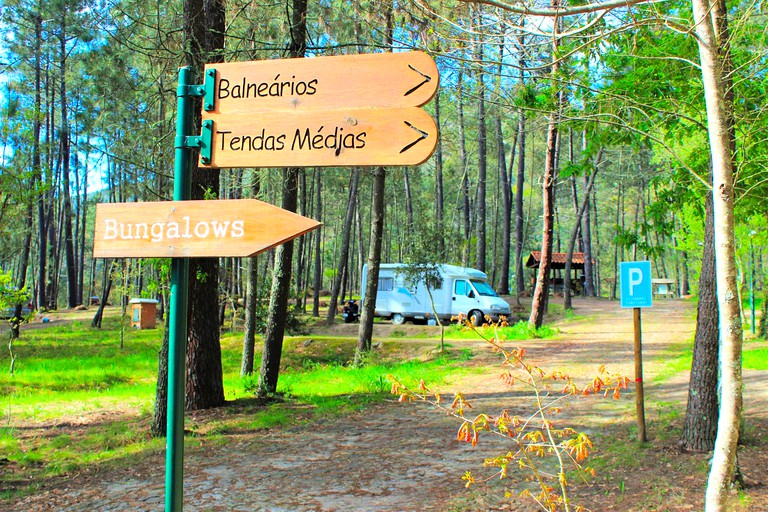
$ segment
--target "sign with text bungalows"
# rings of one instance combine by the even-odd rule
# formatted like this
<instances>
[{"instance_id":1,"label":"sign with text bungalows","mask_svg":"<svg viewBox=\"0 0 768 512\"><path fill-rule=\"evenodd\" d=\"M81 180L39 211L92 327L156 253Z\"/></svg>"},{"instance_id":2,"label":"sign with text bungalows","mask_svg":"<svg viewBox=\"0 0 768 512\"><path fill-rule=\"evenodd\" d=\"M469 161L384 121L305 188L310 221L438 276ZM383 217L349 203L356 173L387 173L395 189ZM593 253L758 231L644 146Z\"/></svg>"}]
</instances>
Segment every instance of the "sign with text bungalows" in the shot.
<instances>
[{"instance_id":1,"label":"sign with text bungalows","mask_svg":"<svg viewBox=\"0 0 768 512\"><path fill-rule=\"evenodd\" d=\"M239 167L329 166L419 165L430 157L437 144L437 127L429 114L418 107L399 108L369 108L294 112L278 111L265 112L258 115L234 115L222 116L213 123L210 162L200 167L224 168Z\"/></svg>"},{"instance_id":2,"label":"sign with text bungalows","mask_svg":"<svg viewBox=\"0 0 768 512\"><path fill-rule=\"evenodd\" d=\"M129 257L249 257L291 240L320 226L319 222L287 211L273 205L253 199L238 200L123 203L104 203L96 205L95 231L93 257L98 258Z\"/></svg>"},{"instance_id":3,"label":"sign with text bungalows","mask_svg":"<svg viewBox=\"0 0 768 512\"><path fill-rule=\"evenodd\" d=\"M430 101L436 92L439 84L439 74L434 60L423 51L369 54L206 64L205 71L206 80L214 79L213 102L207 101L203 103L203 118L215 118L222 115L253 113L274 110L286 110L305 111L315 109L422 106Z\"/></svg>"}]
</instances>

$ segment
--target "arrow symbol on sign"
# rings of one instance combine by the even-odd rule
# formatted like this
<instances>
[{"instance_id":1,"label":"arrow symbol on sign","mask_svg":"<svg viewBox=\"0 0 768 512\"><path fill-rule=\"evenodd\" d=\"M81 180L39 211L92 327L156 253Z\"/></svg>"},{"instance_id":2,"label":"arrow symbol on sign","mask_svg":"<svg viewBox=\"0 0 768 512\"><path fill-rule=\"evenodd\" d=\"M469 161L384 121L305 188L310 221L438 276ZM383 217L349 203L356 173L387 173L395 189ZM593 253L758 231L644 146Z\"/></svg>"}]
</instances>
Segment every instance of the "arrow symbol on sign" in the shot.
<instances>
[{"instance_id":1,"label":"arrow symbol on sign","mask_svg":"<svg viewBox=\"0 0 768 512\"><path fill-rule=\"evenodd\" d=\"M420 136L418 139L402 148L400 152L401 154L408 150L423 140L428 138L428 133L419 129L407 121L403 121L407 126L420 134Z\"/></svg>"},{"instance_id":2,"label":"arrow symbol on sign","mask_svg":"<svg viewBox=\"0 0 768 512\"><path fill-rule=\"evenodd\" d=\"M422 82L410 89L403 96L408 96L420 88L424 85L432 80L432 77L423 73L411 65L409 63L408 67L423 77L424 79Z\"/></svg>"}]
</instances>

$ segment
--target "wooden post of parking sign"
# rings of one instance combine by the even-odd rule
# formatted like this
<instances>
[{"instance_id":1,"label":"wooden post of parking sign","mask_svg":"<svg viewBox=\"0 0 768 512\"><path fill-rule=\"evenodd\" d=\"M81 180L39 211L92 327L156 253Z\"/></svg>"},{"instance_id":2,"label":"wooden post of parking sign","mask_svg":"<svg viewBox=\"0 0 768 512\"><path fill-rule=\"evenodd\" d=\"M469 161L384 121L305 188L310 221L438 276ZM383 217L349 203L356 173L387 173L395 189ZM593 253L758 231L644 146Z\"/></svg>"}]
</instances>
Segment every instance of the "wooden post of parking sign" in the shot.
<instances>
[{"instance_id":1,"label":"wooden post of parking sign","mask_svg":"<svg viewBox=\"0 0 768 512\"><path fill-rule=\"evenodd\" d=\"M633 308L635 370L636 408L638 431L638 442L643 443L647 441L644 409L644 389L643 382L642 347L641 308L652 307L652 296L651 265L649 261L638 261L634 262L620 262L620 280L621 308Z\"/></svg>"}]
</instances>

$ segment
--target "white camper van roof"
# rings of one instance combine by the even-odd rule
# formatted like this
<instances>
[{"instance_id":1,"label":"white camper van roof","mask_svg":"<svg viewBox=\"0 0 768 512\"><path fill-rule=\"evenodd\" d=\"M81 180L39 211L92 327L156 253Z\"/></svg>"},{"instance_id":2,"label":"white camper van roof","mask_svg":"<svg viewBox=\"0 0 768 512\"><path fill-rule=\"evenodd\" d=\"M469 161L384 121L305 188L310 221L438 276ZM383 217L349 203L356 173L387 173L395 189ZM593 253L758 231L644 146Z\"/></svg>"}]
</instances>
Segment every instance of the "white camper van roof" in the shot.
<instances>
[{"instance_id":1,"label":"white camper van roof","mask_svg":"<svg viewBox=\"0 0 768 512\"><path fill-rule=\"evenodd\" d=\"M446 276L487 281L487 274L477 269L446 264L440 264L439 266L442 274ZM380 269L394 270L396 271L409 265L403 263L380 263Z\"/></svg>"},{"instance_id":2,"label":"white camper van roof","mask_svg":"<svg viewBox=\"0 0 768 512\"><path fill-rule=\"evenodd\" d=\"M487 280L487 274L479 270L471 268L465 267L460 267L452 265L441 265L443 272L447 275L455 277L463 277L472 279Z\"/></svg>"}]
</instances>

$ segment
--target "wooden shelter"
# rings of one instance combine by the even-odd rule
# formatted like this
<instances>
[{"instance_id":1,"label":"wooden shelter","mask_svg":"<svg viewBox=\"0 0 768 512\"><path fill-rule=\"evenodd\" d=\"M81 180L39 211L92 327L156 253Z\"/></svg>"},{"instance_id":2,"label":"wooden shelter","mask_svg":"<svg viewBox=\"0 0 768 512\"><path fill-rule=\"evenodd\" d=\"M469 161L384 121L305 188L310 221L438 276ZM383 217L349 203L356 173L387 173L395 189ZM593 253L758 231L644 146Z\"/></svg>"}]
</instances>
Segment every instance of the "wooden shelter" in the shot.
<instances>
[{"instance_id":1,"label":"wooden shelter","mask_svg":"<svg viewBox=\"0 0 768 512\"><path fill-rule=\"evenodd\" d=\"M129 301L132 311L131 327L138 329L154 329L156 326L156 317L158 301L153 299L134 298Z\"/></svg>"},{"instance_id":2,"label":"wooden shelter","mask_svg":"<svg viewBox=\"0 0 768 512\"><path fill-rule=\"evenodd\" d=\"M554 292L563 292L564 280L562 276L562 272L566 267L567 257L567 253L553 252L552 255L550 271L550 289ZM583 252L573 252L571 260L571 289L573 293L583 294L584 286L584 271L585 257ZM526 261L525 266L532 269L532 276L531 285L535 286L536 277L541 261L541 251L532 251Z\"/></svg>"},{"instance_id":3,"label":"wooden shelter","mask_svg":"<svg viewBox=\"0 0 768 512\"><path fill-rule=\"evenodd\" d=\"M653 295L654 298L675 298L675 286L676 282L671 279L657 278L659 279L651 279L652 283Z\"/></svg>"}]
</instances>

